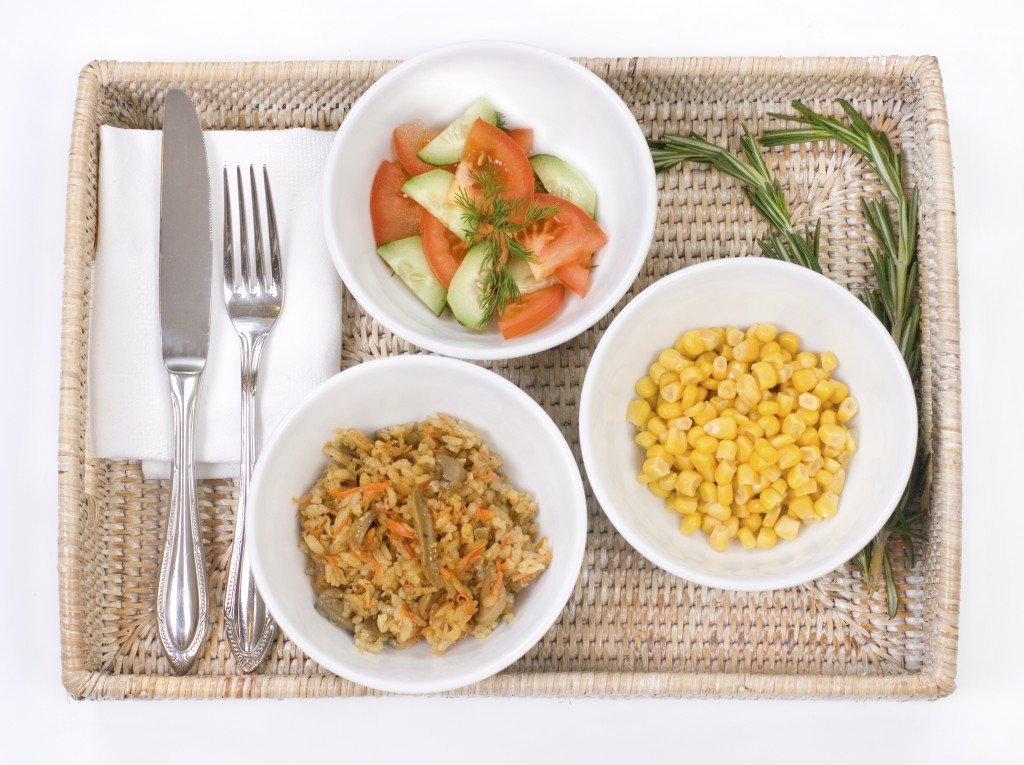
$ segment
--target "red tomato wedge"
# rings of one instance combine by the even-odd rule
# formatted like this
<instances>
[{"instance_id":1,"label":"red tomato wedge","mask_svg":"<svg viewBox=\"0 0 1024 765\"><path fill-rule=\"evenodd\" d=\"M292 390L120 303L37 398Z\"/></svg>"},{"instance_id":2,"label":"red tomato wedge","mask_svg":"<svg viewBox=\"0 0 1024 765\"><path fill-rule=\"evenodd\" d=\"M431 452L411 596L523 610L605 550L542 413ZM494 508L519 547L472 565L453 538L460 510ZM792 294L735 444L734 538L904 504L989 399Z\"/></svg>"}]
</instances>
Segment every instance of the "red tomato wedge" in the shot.
<instances>
[{"instance_id":1,"label":"red tomato wedge","mask_svg":"<svg viewBox=\"0 0 1024 765\"><path fill-rule=\"evenodd\" d=\"M532 199L534 186L534 174L528 158L522 147L505 132L478 118L469 131L462 157L456 171L451 193L453 197L461 187L471 199L479 203L482 197L482 186L474 177L490 168L494 171L497 184L503 189L500 197L513 200L524 199L523 210Z\"/></svg>"},{"instance_id":2,"label":"red tomato wedge","mask_svg":"<svg viewBox=\"0 0 1024 765\"><path fill-rule=\"evenodd\" d=\"M371 187L370 200L370 214L375 240L378 246L420 233L421 207L401 191L402 186L409 177L397 162L383 161L378 168Z\"/></svg>"},{"instance_id":3,"label":"red tomato wedge","mask_svg":"<svg viewBox=\"0 0 1024 765\"><path fill-rule=\"evenodd\" d=\"M531 224L517 237L537 258L529 264L535 277L540 280L546 279L564 266L587 259L595 252L607 243L607 237L594 220L578 207L567 201L547 194L536 194L535 198L538 206L558 208L554 215Z\"/></svg>"},{"instance_id":4,"label":"red tomato wedge","mask_svg":"<svg viewBox=\"0 0 1024 765\"><path fill-rule=\"evenodd\" d=\"M589 288L589 279L593 254L590 254L575 261L562 266L554 271L554 276L566 287L581 297L585 297Z\"/></svg>"},{"instance_id":5,"label":"red tomato wedge","mask_svg":"<svg viewBox=\"0 0 1024 765\"><path fill-rule=\"evenodd\" d=\"M412 176L427 172L436 168L419 159L417 153L437 135L437 131L428 130L422 120L417 120L400 125L393 130L393 143L397 158L408 175Z\"/></svg>"},{"instance_id":6,"label":"red tomato wedge","mask_svg":"<svg viewBox=\"0 0 1024 765\"><path fill-rule=\"evenodd\" d=\"M509 303L499 320L499 328L504 338L509 339L531 332L545 323L558 313L564 303L565 289L561 284L553 284L542 289L523 295L521 301Z\"/></svg>"},{"instance_id":7,"label":"red tomato wedge","mask_svg":"<svg viewBox=\"0 0 1024 765\"><path fill-rule=\"evenodd\" d=\"M507 131L508 135L520 146L527 155L531 154L533 150L534 133L532 128L512 128Z\"/></svg>"},{"instance_id":8,"label":"red tomato wedge","mask_svg":"<svg viewBox=\"0 0 1024 765\"><path fill-rule=\"evenodd\" d=\"M449 287L452 277L461 263L468 249L468 245L430 213L423 209L421 221L421 232L423 251L429 267L445 288Z\"/></svg>"}]
</instances>

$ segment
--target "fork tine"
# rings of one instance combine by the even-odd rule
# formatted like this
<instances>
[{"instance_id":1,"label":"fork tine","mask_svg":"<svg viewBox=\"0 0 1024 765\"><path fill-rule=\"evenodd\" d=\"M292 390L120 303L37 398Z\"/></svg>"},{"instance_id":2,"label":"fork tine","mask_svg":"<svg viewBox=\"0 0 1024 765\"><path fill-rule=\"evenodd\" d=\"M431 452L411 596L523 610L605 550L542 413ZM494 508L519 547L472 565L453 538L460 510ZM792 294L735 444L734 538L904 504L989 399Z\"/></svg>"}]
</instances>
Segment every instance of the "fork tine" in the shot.
<instances>
[{"instance_id":1,"label":"fork tine","mask_svg":"<svg viewBox=\"0 0 1024 765\"><path fill-rule=\"evenodd\" d=\"M281 256L278 235L278 231L270 184L265 164L263 170L269 238L272 288L274 294L281 294L282 288Z\"/></svg>"},{"instance_id":2,"label":"fork tine","mask_svg":"<svg viewBox=\"0 0 1024 765\"><path fill-rule=\"evenodd\" d=\"M240 166L236 166L238 197L240 240L240 254L241 278L240 293L246 293L251 292L251 288L249 257L249 245L247 223L247 212L245 208L245 195Z\"/></svg>"},{"instance_id":3,"label":"fork tine","mask_svg":"<svg viewBox=\"0 0 1024 765\"><path fill-rule=\"evenodd\" d=\"M223 236L223 265L224 293L226 301L235 291L233 233L232 228L231 199L227 167L223 166L224 207Z\"/></svg>"},{"instance_id":4,"label":"fork tine","mask_svg":"<svg viewBox=\"0 0 1024 765\"><path fill-rule=\"evenodd\" d=\"M256 184L254 168L251 164L249 170L252 205L255 267L255 277L254 288L257 292L261 291L265 292L269 290L265 276L264 253L261 220L259 209L259 197Z\"/></svg>"}]
</instances>

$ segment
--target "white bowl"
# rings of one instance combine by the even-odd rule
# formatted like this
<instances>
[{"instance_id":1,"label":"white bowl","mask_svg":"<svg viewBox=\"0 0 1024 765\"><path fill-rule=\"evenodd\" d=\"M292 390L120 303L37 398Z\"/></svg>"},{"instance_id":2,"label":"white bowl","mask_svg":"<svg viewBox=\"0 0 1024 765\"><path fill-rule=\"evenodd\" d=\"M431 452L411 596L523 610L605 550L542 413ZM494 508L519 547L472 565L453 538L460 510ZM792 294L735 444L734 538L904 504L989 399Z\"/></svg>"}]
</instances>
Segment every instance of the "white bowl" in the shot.
<instances>
[{"instance_id":1,"label":"white bowl","mask_svg":"<svg viewBox=\"0 0 1024 765\"><path fill-rule=\"evenodd\" d=\"M587 509L579 468L562 434L540 406L513 384L494 373L465 362L433 356L408 355L366 362L330 378L305 397L278 427L260 455L253 478L247 520L248 541L256 581L280 627L312 658L333 673L374 689L401 693L441 692L480 681L513 663L540 639L560 615L578 578L585 548ZM440 412L449 414L472 425L505 462L503 470L516 487L531 493L538 502L540 534L550 539L554 558L549 568L516 597L515 618L484 639L464 638L441 656L435 656L424 642L403 650L388 648L378 655L358 652L350 635L329 623L314 610L314 593L305 570L306 556L299 548L299 530L292 498L303 496L328 463L321 450L336 427L354 427L369 433L388 425L420 420Z\"/></svg>"},{"instance_id":2,"label":"white bowl","mask_svg":"<svg viewBox=\"0 0 1024 765\"><path fill-rule=\"evenodd\" d=\"M883 326L855 296L827 278L805 268L762 258L746 258L695 265L665 277L646 289L622 310L601 338L586 374L580 403L580 437L583 459L593 492L613 525L640 553L665 570L696 583L732 590L761 591L801 584L828 573L852 557L876 535L896 505L909 478L917 443L917 410L912 384L900 353ZM859 439L835 517L801 530L795 541L781 541L771 550L746 550L734 541L723 554L713 551L700 531L687 538L678 530L680 516L665 509L664 502L636 481L644 455L634 442L635 428L625 420L627 403L636 397L634 386L663 348L670 347L683 331L700 327L729 326L747 327L755 323L771 323L800 335L802 350L835 352L840 364L833 376L847 384L861 406L851 425Z\"/></svg>"},{"instance_id":3,"label":"white bowl","mask_svg":"<svg viewBox=\"0 0 1024 765\"><path fill-rule=\"evenodd\" d=\"M323 202L326 239L337 270L356 300L387 329L425 349L451 356L470 359L509 359L549 349L580 334L601 319L629 289L647 256L656 222L656 179L644 135L626 105L604 81L569 59L519 44L487 42L441 48L402 63L379 79L354 105L339 129L325 169ZM566 303L559 315L536 331L507 341L495 330L481 333L464 327L447 313L437 319L377 256L369 216L369 194L374 173L382 160L393 158L392 129L416 118L440 127L452 121L480 96L486 96L511 125L534 128L536 152L556 154L580 170L591 182L598 194L597 221L610 239L597 255L588 295L583 300L567 290Z\"/></svg>"}]
</instances>

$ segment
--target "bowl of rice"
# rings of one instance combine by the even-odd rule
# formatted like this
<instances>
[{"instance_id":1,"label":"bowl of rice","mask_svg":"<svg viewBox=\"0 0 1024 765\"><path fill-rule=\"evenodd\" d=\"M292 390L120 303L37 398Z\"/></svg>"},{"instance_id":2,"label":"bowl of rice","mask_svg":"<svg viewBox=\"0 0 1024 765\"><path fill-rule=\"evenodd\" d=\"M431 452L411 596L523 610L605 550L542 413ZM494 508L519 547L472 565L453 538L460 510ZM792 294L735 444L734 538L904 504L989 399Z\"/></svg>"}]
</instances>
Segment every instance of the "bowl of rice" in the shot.
<instances>
[{"instance_id":1,"label":"bowl of rice","mask_svg":"<svg viewBox=\"0 0 1024 765\"><path fill-rule=\"evenodd\" d=\"M506 668L540 640L562 612L579 575L586 538L587 509L579 468L561 432L536 402L501 376L463 361L433 356L408 355L366 362L338 374L315 389L289 414L264 446L252 480L247 530L255 579L282 631L325 669L368 688L397 693L437 693L476 683Z\"/></svg>"}]
</instances>

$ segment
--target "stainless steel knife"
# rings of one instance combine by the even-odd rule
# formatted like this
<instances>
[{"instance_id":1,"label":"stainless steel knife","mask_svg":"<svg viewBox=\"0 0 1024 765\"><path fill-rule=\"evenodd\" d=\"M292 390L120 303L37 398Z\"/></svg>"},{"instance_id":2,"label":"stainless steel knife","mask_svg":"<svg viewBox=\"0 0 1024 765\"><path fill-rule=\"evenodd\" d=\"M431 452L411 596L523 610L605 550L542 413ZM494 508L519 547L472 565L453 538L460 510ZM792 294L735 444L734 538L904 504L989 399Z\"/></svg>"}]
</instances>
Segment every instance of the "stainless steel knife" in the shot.
<instances>
[{"instance_id":1,"label":"stainless steel knife","mask_svg":"<svg viewBox=\"0 0 1024 765\"><path fill-rule=\"evenodd\" d=\"M165 96L161 167L159 294L163 361L168 372L174 424L174 450L166 538L159 575L157 597L158 630L163 648L175 673L188 672L207 637L209 617L209 600L195 477L195 418L209 345L213 254L210 182L203 134L194 106L185 92L171 89Z\"/></svg>"}]
</instances>

